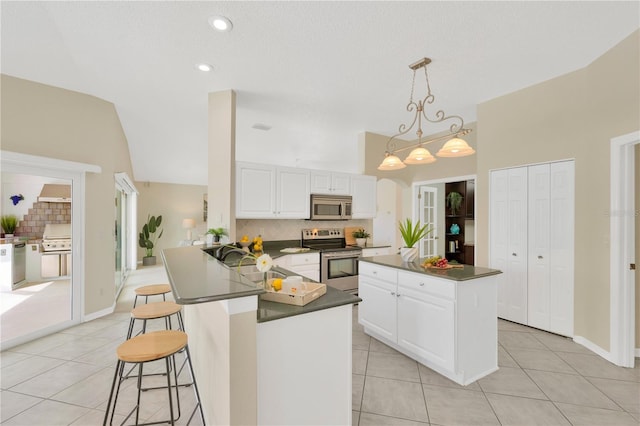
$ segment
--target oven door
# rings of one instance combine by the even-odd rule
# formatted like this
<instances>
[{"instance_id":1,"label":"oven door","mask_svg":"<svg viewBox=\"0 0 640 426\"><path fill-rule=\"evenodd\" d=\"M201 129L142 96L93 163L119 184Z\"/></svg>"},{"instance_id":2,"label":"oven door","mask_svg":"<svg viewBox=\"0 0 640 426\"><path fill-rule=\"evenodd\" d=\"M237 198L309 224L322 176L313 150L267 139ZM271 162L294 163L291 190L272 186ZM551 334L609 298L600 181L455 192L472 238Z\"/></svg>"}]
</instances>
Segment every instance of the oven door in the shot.
<instances>
[{"instance_id":1,"label":"oven door","mask_svg":"<svg viewBox=\"0 0 640 426\"><path fill-rule=\"evenodd\" d=\"M361 251L348 251L344 252L323 252L321 255L321 282L337 289L353 293L358 293L358 260L361 256Z\"/></svg>"}]
</instances>

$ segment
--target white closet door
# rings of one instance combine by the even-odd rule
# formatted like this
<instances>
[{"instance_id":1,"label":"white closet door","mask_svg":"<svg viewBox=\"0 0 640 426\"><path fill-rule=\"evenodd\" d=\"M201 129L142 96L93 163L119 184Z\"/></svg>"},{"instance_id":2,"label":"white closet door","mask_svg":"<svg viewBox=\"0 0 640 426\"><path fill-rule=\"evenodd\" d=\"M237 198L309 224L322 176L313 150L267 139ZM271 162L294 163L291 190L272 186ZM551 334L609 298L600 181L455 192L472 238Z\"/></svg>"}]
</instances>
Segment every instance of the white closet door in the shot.
<instances>
[{"instance_id":1,"label":"white closet door","mask_svg":"<svg viewBox=\"0 0 640 426\"><path fill-rule=\"evenodd\" d=\"M498 300L497 301L497 311L499 317L507 319L507 281L508 283L507 272L508 228L507 212L508 188L508 170L499 170L491 172L490 181L490 240L489 267L502 271L503 273L496 276Z\"/></svg>"},{"instance_id":2,"label":"white closet door","mask_svg":"<svg viewBox=\"0 0 640 426\"><path fill-rule=\"evenodd\" d=\"M550 208L551 212L550 253L550 326L548 330L562 335L573 336L574 294L574 237L575 209L574 204L575 182L575 161L565 161L567 162L551 163L550 168Z\"/></svg>"},{"instance_id":3,"label":"white closet door","mask_svg":"<svg viewBox=\"0 0 640 426\"><path fill-rule=\"evenodd\" d=\"M507 221L503 222L502 226L508 225L507 276L507 315L506 319L525 324L527 323L527 222L527 167L508 169L508 198Z\"/></svg>"},{"instance_id":4,"label":"white closet door","mask_svg":"<svg viewBox=\"0 0 640 426\"><path fill-rule=\"evenodd\" d=\"M550 225L550 194L549 190L550 184L550 164L535 165L528 168L528 200L529 205L528 230L528 297L527 301L528 307L528 325L547 330L550 324L549 305L550 301L549 290L550 271L549 266L550 258L549 247Z\"/></svg>"}]
</instances>

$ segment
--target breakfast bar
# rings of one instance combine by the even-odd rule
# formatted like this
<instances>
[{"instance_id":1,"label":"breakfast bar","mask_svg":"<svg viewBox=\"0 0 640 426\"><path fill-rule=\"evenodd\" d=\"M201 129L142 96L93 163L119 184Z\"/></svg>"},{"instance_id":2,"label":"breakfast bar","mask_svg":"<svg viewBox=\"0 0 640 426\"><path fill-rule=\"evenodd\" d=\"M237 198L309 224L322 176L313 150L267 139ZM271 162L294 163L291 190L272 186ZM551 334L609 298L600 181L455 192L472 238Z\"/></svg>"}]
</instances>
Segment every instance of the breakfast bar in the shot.
<instances>
[{"instance_id":1,"label":"breakfast bar","mask_svg":"<svg viewBox=\"0 0 640 426\"><path fill-rule=\"evenodd\" d=\"M461 385L466 385L497 370L497 287L495 276L501 272L497 270L466 265L451 266L446 269L425 268L421 261L404 262L399 255L360 258L359 295L362 299L358 312L358 320L368 334Z\"/></svg>"},{"instance_id":2,"label":"breakfast bar","mask_svg":"<svg viewBox=\"0 0 640 426\"><path fill-rule=\"evenodd\" d=\"M163 250L162 255L176 302L184 306L184 323L207 424L349 424L351 420L352 305L360 301L359 297L328 287L324 295L302 307L261 300L264 289L238 272L239 268L226 265L198 247L182 247ZM276 266L275 270L285 275L296 275L285 269Z\"/></svg>"}]
</instances>

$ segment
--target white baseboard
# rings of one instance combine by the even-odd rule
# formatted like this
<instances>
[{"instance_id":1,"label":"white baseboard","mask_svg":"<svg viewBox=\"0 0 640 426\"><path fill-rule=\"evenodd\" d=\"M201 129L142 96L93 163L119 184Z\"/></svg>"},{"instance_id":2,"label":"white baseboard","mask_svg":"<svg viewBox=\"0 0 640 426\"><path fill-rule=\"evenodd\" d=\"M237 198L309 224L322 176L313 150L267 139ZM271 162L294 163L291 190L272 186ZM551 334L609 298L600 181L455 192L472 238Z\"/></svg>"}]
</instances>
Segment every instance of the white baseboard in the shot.
<instances>
[{"instance_id":1,"label":"white baseboard","mask_svg":"<svg viewBox=\"0 0 640 426\"><path fill-rule=\"evenodd\" d=\"M86 322L105 316L110 314L114 312L116 304L115 300L111 307L86 315L85 314L82 318L82 322Z\"/></svg>"},{"instance_id":2,"label":"white baseboard","mask_svg":"<svg viewBox=\"0 0 640 426\"><path fill-rule=\"evenodd\" d=\"M589 340L581 336L574 336L573 341L585 347L610 362L613 362L612 357L610 352L605 350Z\"/></svg>"}]
</instances>

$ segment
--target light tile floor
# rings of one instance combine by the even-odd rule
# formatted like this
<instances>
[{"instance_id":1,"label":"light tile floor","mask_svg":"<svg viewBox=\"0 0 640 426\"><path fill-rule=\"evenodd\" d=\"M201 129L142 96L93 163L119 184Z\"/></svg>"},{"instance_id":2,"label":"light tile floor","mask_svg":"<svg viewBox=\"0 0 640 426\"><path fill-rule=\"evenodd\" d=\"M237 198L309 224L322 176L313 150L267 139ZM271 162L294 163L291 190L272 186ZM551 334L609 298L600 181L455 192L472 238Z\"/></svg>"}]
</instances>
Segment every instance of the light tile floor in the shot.
<instances>
[{"instance_id":1,"label":"light tile floor","mask_svg":"<svg viewBox=\"0 0 640 426\"><path fill-rule=\"evenodd\" d=\"M500 370L466 387L460 386L366 335L357 323L357 307L354 307L353 346L353 425L640 425L640 367L629 369L617 367L568 339L505 321L499 321L499 362ZM136 286L167 281L163 267L136 270L128 280L113 314L22 345L0 353L0 423L8 425L99 425L102 421L115 365L115 350L125 337ZM144 392L141 421L155 421L166 417L168 412L162 391ZM181 394L183 413L179 423L184 424L195 399L189 387ZM136 395L132 380L125 382L122 398L123 403L131 402ZM125 410L119 409L115 420L122 420ZM200 424L198 415L191 424Z\"/></svg>"}]
</instances>

